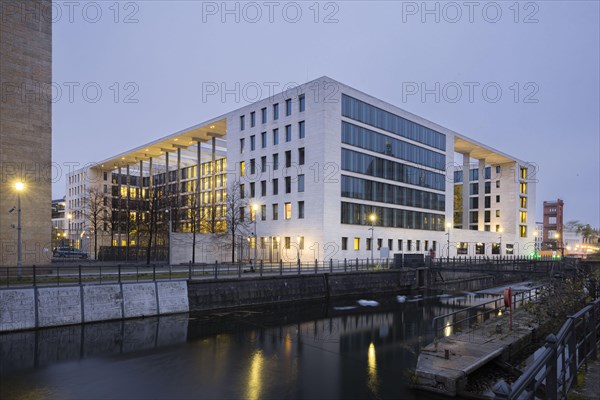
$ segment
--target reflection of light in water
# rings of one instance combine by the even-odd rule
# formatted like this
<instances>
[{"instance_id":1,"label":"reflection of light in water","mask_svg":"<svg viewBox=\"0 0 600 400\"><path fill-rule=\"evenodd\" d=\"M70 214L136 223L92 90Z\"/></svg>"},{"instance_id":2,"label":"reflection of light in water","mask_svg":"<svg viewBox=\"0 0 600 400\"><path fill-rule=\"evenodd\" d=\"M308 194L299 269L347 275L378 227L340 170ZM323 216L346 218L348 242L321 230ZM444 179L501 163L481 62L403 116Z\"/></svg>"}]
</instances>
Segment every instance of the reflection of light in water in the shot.
<instances>
[{"instance_id":1,"label":"reflection of light in water","mask_svg":"<svg viewBox=\"0 0 600 400\"><path fill-rule=\"evenodd\" d=\"M264 362L264 357L260 349L253 354L250 366L248 381L247 392L245 397L250 400L255 400L260 398L261 396L262 383L261 379L263 370Z\"/></svg>"},{"instance_id":2,"label":"reflection of light in water","mask_svg":"<svg viewBox=\"0 0 600 400\"><path fill-rule=\"evenodd\" d=\"M446 321L446 323L444 329L444 336L446 337L451 335L452 333L452 327L450 325L450 321Z\"/></svg>"},{"instance_id":3,"label":"reflection of light in water","mask_svg":"<svg viewBox=\"0 0 600 400\"><path fill-rule=\"evenodd\" d=\"M292 342L291 337L289 333L288 332L284 338L284 351L286 356L290 356L291 352Z\"/></svg>"},{"instance_id":4,"label":"reflection of light in water","mask_svg":"<svg viewBox=\"0 0 600 400\"><path fill-rule=\"evenodd\" d=\"M369 388L374 394L378 394L378 387L379 385L377 373L376 356L375 345L371 342L368 349L368 380L367 384Z\"/></svg>"}]
</instances>

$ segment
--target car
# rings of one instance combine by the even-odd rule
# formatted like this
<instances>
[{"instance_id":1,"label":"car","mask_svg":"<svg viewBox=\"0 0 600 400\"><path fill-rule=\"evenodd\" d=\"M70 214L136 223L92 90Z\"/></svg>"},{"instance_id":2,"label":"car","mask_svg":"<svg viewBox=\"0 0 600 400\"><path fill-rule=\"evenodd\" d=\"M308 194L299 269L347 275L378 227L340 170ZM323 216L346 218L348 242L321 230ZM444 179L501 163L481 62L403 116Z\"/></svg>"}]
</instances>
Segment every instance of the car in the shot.
<instances>
[{"instance_id":1,"label":"car","mask_svg":"<svg viewBox=\"0 0 600 400\"><path fill-rule=\"evenodd\" d=\"M63 258L74 258L87 259L88 257L87 253L81 251L75 248L71 247L58 247L53 250L53 255L54 257Z\"/></svg>"}]
</instances>

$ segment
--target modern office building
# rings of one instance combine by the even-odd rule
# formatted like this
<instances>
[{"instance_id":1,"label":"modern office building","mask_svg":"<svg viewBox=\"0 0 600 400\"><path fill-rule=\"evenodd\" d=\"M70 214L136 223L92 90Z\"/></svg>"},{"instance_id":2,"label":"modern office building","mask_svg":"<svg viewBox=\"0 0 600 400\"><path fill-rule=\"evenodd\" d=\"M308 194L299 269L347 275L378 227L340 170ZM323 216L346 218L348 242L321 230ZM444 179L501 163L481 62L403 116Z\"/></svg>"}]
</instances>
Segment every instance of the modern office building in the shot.
<instances>
[{"instance_id":1,"label":"modern office building","mask_svg":"<svg viewBox=\"0 0 600 400\"><path fill-rule=\"evenodd\" d=\"M110 196L112 213L119 215L112 243L119 246L144 241L142 228L138 238L131 229L134 220L149 218L151 208L158 210L162 227L171 222L171 237L183 244L172 250L172 262L190 261L190 242L182 238L194 228L195 214L199 221L212 220L221 221L212 229L200 228L197 232L213 234L208 241L202 239L197 251L200 260L228 259L232 240L219 241L234 208L239 208L248 226L236 235L236 257L257 258L265 261L376 258L402 253L434 253L438 256L482 256L529 255L535 251L535 171L532 165L326 77L323 77L102 161L89 172L76 171L94 178L95 187ZM76 213L83 205L71 202L70 192L80 183L69 182L67 186L67 212ZM465 174L469 185L463 183Z\"/></svg>"},{"instance_id":2,"label":"modern office building","mask_svg":"<svg viewBox=\"0 0 600 400\"><path fill-rule=\"evenodd\" d=\"M51 0L25 0L16 2L0 2L0 88L1 92L0 111L0 265L17 266L19 242L18 204L20 199L21 209L21 245L22 265L44 264L50 261L49 252L51 244L51 99L44 95L46 89L50 87L52 75L52 26L50 18L44 18L43 15L51 15Z\"/></svg>"},{"instance_id":3,"label":"modern office building","mask_svg":"<svg viewBox=\"0 0 600 400\"><path fill-rule=\"evenodd\" d=\"M563 228L564 202L560 198L555 201L543 201L543 225L544 223L543 235L542 250L546 250L559 251L564 248L564 235Z\"/></svg>"}]
</instances>

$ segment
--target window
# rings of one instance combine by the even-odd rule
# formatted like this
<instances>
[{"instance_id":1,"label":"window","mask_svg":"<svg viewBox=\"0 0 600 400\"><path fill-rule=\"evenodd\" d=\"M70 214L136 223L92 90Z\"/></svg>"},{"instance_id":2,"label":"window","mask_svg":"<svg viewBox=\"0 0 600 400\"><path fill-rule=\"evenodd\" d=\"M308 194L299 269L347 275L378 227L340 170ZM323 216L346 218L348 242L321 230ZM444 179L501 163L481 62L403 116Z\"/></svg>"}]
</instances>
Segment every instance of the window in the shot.
<instances>
[{"instance_id":1,"label":"window","mask_svg":"<svg viewBox=\"0 0 600 400\"><path fill-rule=\"evenodd\" d=\"M478 183L471 183L470 186L470 195L477 195L479 192L479 187Z\"/></svg>"},{"instance_id":2,"label":"window","mask_svg":"<svg viewBox=\"0 0 600 400\"><path fill-rule=\"evenodd\" d=\"M292 112L292 101L291 99L287 99L286 101L285 99L286 112L286 116L290 116Z\"/></svg>"},{"instance_id":3,"label":"window","mask_svg":"<svg viewBox=\"0 0 600 400\"><path fill-rule=\"evenodd\" d=\"M304 174L300 174L299 176L298 174L298 192L304 192L305 188L305 176Z\"/></svg>"},{"instance_id":4,"label":"window","mask_svg":"<svg viewBox=\"0 0 600 400\"><path fill-rule=\"evenodd\" d=\"M360 238L356 237L355 236L353 243L353 247L355 251L361 250L360 249Z\"/></svg>"},{"instance_id":5,"label":"window","mask_svg":"<svg viewBox=\"0 0 600 400\"><path fill-rule=\"evenodd\" d=\"M485 196L484 201L484 208L491 208L491 196Z\"/></svg>"},{"instance_id":6,"label":"window","mask_svg":"<svg viewBox=\"0 0 600 400\"><path fill-rule=\"evenodd\" d=\"M264 180L262 181L261 182L261 196L266 196L267 194L267 182L268 181Z\"/></svg>"},{"instance_id":7,"label":"window","mask_svg":"<svg viewBox=\"0 0 600 400\"><path fill-rule=\"evenodd\" d=\"M520 170L520 175L521 179L527 179L527 168L521 167Z\"/></svg>"},{"instance_id":8,"label":"window","mask_svg":"<svg viewBox=\"0 0 600 400\"><path fill-rule=\"evenodd\" d=\"M305 95L303 94L299 96L299 112L304 112L305 110Z\"/></svg>"},{"instance_id":9,"label":"window","mask_svg":"<svg viewBox=\"0 0 600 400\"><path fill-rule=\"evenodd\" d=\"M393 250L393 239L388 239L388 248L390 251Z\"/></svg>"},{"instance_id":10,"label":"window","mask_svg":"<svg viewBox=\"0 0 600 400\"><path fill-rule=\"evenodd\" d=\"M292 138L292 134L291 125L286 125L285 128L285 137L286 142L290 142Z\"/></svg>"},{"instance_id":11,"label":"window","mask_svg":"<svg viewBox=\"0 0 600 400\"><path fill-rule=\"evenodd\" d=\"M256 164L255 159L251 159L250 162L250 174L252 174L252 175L256 173Z\"/></svg>"},{"instance_id":12,"label":"window","mask_svg":"<svg viewBox=\"0 0 600 400\"><path fill-rule=\"evenodd\" d=\"M240 221L243 222L244 222L245 216L245 207L240 207L239 209Z\"/></svg>"},{"instance_id":13,"label":"window","mask_svg":"<svg viewBox=\"0 0 600 400\"><path fill-rule=\"evenodd\" d=\"M495 231L499 233L500 231L500 225L497 224L495 228Z\"/></svg>"},{"instance_id":14,"label":"window","mask_svg":"<svg viewBox=\"0 0 600 400\"><path fill-rule=\"evenodd\" d=\"M484 225L484 231L490 232L490 225Z\"/></svg>"},{"instance_id":15,"label":"window","mask_svg":"<svg viewBox=\"0 0 600 400\"><path fill-rule=\"evenodd\" d=\"M250 196L248 197L253 198L255 197L255 184L256 183L252 182L250 184Z\"/></svg>"},{"instance_id":16,"label":"window","mask_svg":"<svg viewBox=\"0 0 600 400\"><path fill-rule=\"evenodd\" d=\"M367 238L366 241L366 250L369 251L372 249L372 240L371 238Z\"/></svg>"},{"instance_id":17,"label":"window","mask_svg":"<svg viewBox=\"0 0 600 400\"><path fill-rule=\"evenodd\" d=\"M251 149L249 150L253 151L255 150L256 143L255 136L255 135L251 135L253 136L250 136L250 145Z\"/></svg>"},{"instance_id":18,"label":"window","mask_svg":"<svg viewBox=\"0 0 600 400\"><path fill-rule=\"evenodd\" d=\"M287 220L291 219L292 215L292 206L290 202L288 202L284 204L284 218Z\"/></svg>"},{"instance_id":19,"label":"window","mask_svg":"<svg viewBox=\"0 0 600 400\"><path fill-rule=\"evenodd\" d=\"M341 250L347 250L348 240L348 238L346 237L342 237L341 246Z\"/></svg>"},{"instance_id":20,"label":"window","mask_svg":"<svg viewBox=\"0 0 600 400\"><path fill-rule=\"evenodd\" d=\"M522 197L521 195L520 200L520 207L523 208L527 208L527 197Z\"/></svg>"},{"instance_id":21,"label":"window","mask_svg":"<svg viewBox=\"0 0 600 400\"><path fill-rule=\"evenodd\" d=\"M304 201L299 201L298 204L298 219L304 219Z\"/></svg>"},{"instance_id":22,"label":"window","mask_svg":"<svg viewBox=\"0 0 600 400\"><path fill-rule=\"evenodd\" d=\"M267 134L266 132L262 132L261 135L261 146L262 148L266 148L267 144Z\"/></svg>"},{"instance_id":23,"label":"window","mask_svg":"<svg viewBox=\"0 0 600 400\"><path fill-rule=\"evenodd\" d=\"M500 210L496 210L496 217L500 217Z\"/></svg>"},{"instance_id":24,"label":"window","mask_svg":"<svg viewBox=\"0 0 600 400\"><path fill-rule=\"evenodd\" d=\"M491 222L491 212L489 211L485 211L484 214L484 223L488 223Z\"/></svg>"},{"instance_id":25,"label":"window","mask_svg":"<svg viewBox=\"0 0 600 400\"><path fill-rule=\"evenodd\" d=\"M402 251L403 249L403 240L401 239L399 239L397 240L398 244L398 251Z\"/></svg>"},{"instance_id":26,"label":"window","mask_svg":"<svg viewBox=\"0 0 600 400\"><path fill-rule=\"evenodd\" d=\"M500 182L498 179L496 182L496 188L500 188Z\"/></svg>"},{"instance_id":27,"label":"window","mask_svg":"<svg viewBox=\"0 0 600 400\"><path fill-rule=\"evenodd\" d=\"M107 181L107 172L103 172L103 180L106 181Z\"/></svg>"},{"instance_id":28,"label":"window","mask_svg":"<svg viewBox=\"0 0 600 400\"><path fill-rule=\"evenodd\" d=\"M267 209L266 205L261 205L261 219L262 221L266 221L267 217L267 212L266 207ZM265 185L266 187L266 183L265 181Z\"/></svg>"},{"instance_id":29,"label":"window","mask_svg":"<svg viewBox=\"0 0 600 400\"><path fill-rule=\"evenodd\" d=\"M422 241L418 240L416 242L416 251L420 251L420 246L421 242Z\"/></svg>"},{"instance_id":30,"label":"window","mask_svg":"<svg viewBox=\"0 0 600 400\"><path fill-rule=\"evenodd\" d=\"M298 244L299 250L304 250L304 236L299 236L298 239Z\"/></svg>"},{"instance_id":31,"label":"window","mask_svg":"<svg viewBox=\"0 0 600 400\"><path fill-rule=\"evenodd\" d=\"M525 194L527 194L527 183L520 183L520 193Z\"/></svg>"},{"instance_id":32,"label":"window","mask_svg":"<svg viewBox=\"0 0 600 400\"><path fill-rule=\"evenodd\" d=\"M427 240L425 240L424 246L424 250L427 251L429 250L429 241Z\"/></svg>"},{"instance_id":33,"label":"window","mask_svg":"<svg viewBox=\"0 0 600 400\"><path fill-rule=\"evenodd\" d=\"M245 176L245 163L246 162L242 161L240 163L240 174L242 177Z\"/></svg>"},{"instance_id":34,"label":"window","mask_svg":"<svg viewBox=\"0 0 600 400\"><path fill-rule=\"evenodd\" d=\"M273 129L273 145L278 145L279 141L278 128L274 128L276 129Z\"/></svg>"},{"instance_id":35,"label":"window","mask_svg":"<svg viewBox=\"0 0 600 400\"><path fill-rule=\"evenodd\" d=\"M496 195L496 203L499 203L500 201L500 195Z\"/></svg>"},{"instance_id":36,"label":"window","mask_svg":"<svg viewBox=\"0 0 600 400\"><path fill-rule=\"evenodd\" d=\"M496 166L496 174L500 174L501 172L501 168L500 166Z\"/></svg>"},{"instance_id":37,"label":"window","mask_svg":"<svg viewBox=\"0 0 600 400\"><path fill-rule=\"evenodd\" d=\"M285 166L286 168L290 168L291 166L291 150L290 152L289 150L285 152Z\"/></svg>"},{"instance_id":38,"label":"window","mask_svg":"<svg viewBox=\"0 0 600 400\"><path fill-rule=\"evenodd\" d=\"M548 220L548 224L552 225L556 225L557 217L549 217Z\"/></svg>"},{"instance_id":39,"label":"window","mask_svg":"<svg viewBox=\"0 0 600 400\"><path fill-rule=\"evenodd\" d=\"M466 242L458 242L457 245L457 254L460 255L464 255L468 254L468 243Z\"/></svg>"},{"instance_id":40,"label":"window","mask_svg":"<svg viewBox=\"0 0 600 400\"><path fill-rule=\"evenodd\" d=\"M277 103L273 105L273 120L278 120L279 116L279 104Z\"/></svg>"},{"instance_id":41,"label":"window","mask_svg":"<svg viewBox=\"0 0 600 400\"><path fill-rule=\"evenodd\" d=\"M240 129L242 132L245 128L245 116L243 115L241 116L240 117Z\"/></svg>"},{"instance_id":42,"label":"window","mask_svg":"<svg viewBox=\"0 0 600 400\"><path fill-rule=\"evenodd\" d=\"M273 186L272 187L272 194L274 195L278 195L278 180L276 177L272 182Z\"/></svg>"},{"instance_id":43,"label":"window","mask_svg":"<svg viewBox=\"0 0 600 400\"><path fill-rule=\"evenodd\" d=\"M261 159L261 172L263 172L263 173L267 171L267 161L266 156L262 156Z\"/></svg>"},{"instance_id":44,"label":"window","mask_svg":"<svg viewBox=\"0 0 600 400\"><path fill-rule=\"evenodd\" d=\"M272 205L272 210L273 220L278 220L278 205L279 204L275 203L273 204Z\"/></svg>"},{"instance_id":45,"label":"window","mask_svg":"<svg viewBox=\"0 0 600 400\"><path fill-rule=\"evenodd\" d=\"M484 193L486 194L490 194L491 192L491 182L485 182L484 187Z\"/></svg>"},{"instance_id":46,"label":"window","mask_svg":"<svg viewBox=\"0 0 600 400\"><path fill-rule=\"evenodd\" d=\"M240 184L239 189L240 187L240 198L243 199L245 198L245 186L244 184Z\"/></svg>"},{"instance_id":47,"label":"window","mask_svg":"<svg viewBox=\"0 0 600 400\"><path fill-rule=\"evenodd\" d=\"M478 212L476 211L472 211L474 212L469 212L470 217L469 219L470 223L478 223Z\"/></svg>"},{"instance_id":48,"label":"window","mask_svg":"<svg viewBox=\"0 0 600 400\"><path fill-rule=\"evenodd\" d=\"M495 255L499 255L500 253L500 244L498 243L492 243L492 254Z\"/></svg>"},{"instance_id":49,"label":"window","mask_svg":"<svg viewBox=\"0 0 600 400\"><path fill-rule=\"evenodd\" d=\"M520 237L522 238L526 238L527 236L527 226L525 225L520 225Z\"/></svg>"},{"instance_id":50,"label":"window","mask_svg":"<svg viewBox=\"0 0 600 400\"><path fill-rule=\"evenodd\" d=\"M285 249L290 249L291 247L291 238L289 237L284 237L284 241Z\"/></svg>"},{"instance_id":51,"label":"window","mask_svg":"<svg viewBox=\"0 0 600 400\"><path fill-rule=\"evenodd\" d=\"M298 125L299 131L299 138L301 139L305 138L305 121L300 121Z\"/></svg>"},{"instance_id":52,"label":"window","mask_svg":"<svg viewBox=\"0 0 600 400\"><path fill-rule=\"evenodd\" d=\"M243 154L244 152L245 142L245 138L241 138L240 141L240 154Z\"/></svg>"},{"instance_id":53,"label":"window","mask_svg":"<svg viewBox=\"0 0 600 400\"><path fill-rule=\"evenodd\" d=\"M381 250L382 245L383 241L383 239L379 238L377 240L377 249L378 251Z\"/></svg>"},{"instance_id":54,"label":"window","mask_svg":"<svg viewBox=\"0 0 600 400\"><path fill-rule=\"evenodd\" d=\"M484 243L476 243L475 250L475 254L477 255L481 255L485 254L485 247Z\"/></svg>"},{"instance_id":55,"label":"window","mask_svg":"<svg viewBox=\"0 0 600 400\"><path fill-rule=\"evenodd\" d=\"M411 251L412 249L412 240L407 240L407 251Z\"/></svg>"},{"instance_id":56,"label":"window","mask_svg":"<svg viewBox=\"0 0 600 400\"><path fill-rule=\"evenodd\" d=\"M527 223L527 212L525 211L520 211L519 214L520 219L520 223Z\"/></svg>"},{"instance_id":57,"label":"window","mask_svg":"<svg viewBox=\"0 0 600 400\"><path fill-rule=\"evenodd\" d=\"M287 176L289 177L285 177L285 193L291 193L291 177Z\"/></svg>"},{"instance_id":58,"label":"window","mask_svg":"<svg viewBox=\"0 0 600 400\"><path fill-rule=\"evenodd\" d=\"M472 197L468 199L470 203L469 206L471 209L477 209L479 208L478 197Z\"/></svg>"},{"instance_id":59,"label":"window","mask_svg":"<svg viewBox=\"0 0 600 400\"><path fill-rule=\"evenodd\" d=\"M276 154L273 154L273 170L278 170L278 163L279 165L278 158L278 153L274 153Z\"/></svg>"},{"instance_id":60,"label":"window","mask_svg":"<svg viewBox=\"0 0 600 400\"><path fill-rule=\"evenodd\" d=\"M265 124L267 121L267 109L266 107L261 109L261 120L262 124Z\"/></svg>"},{"instance_id":61,"label":"window","mask_svg":"<svg viewBox=\"0 0 600 400\"><path fill-rule=\"evenodd\" d=\"M251 112L250 115L250 123L251 127L254 127L256 122L255 113L256 112Z\"/></svg>"},{"instance_id":62,"label":"window","mask_svg":"<svg viewBox=\"0 0 600 400\"><path fill-rule=\"evenodd\" d=\"M303 147L298 149L298 164L300 165L304 165L305 163L305 148Z\"/></svg>"}]
</instances>

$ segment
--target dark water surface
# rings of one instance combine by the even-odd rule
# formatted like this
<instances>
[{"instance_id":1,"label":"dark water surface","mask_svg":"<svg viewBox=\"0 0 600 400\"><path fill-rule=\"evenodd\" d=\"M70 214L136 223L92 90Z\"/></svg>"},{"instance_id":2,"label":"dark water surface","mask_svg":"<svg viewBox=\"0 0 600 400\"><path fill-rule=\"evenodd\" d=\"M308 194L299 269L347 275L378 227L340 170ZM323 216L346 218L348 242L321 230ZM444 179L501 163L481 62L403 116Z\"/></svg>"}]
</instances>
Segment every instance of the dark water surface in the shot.
<instances>
[{"instance_id":1,"label":"dark water surface","mask_svg":"<svg viewBox=\"0 0 600 400\"><path fill-rule=\"evenodd\" d=\"M0 399L263 399L355 399L372 398L409 399L436 398L432 395L413 391L408 388L408 370L415 367L419 349L433 340L431 321L436 316L456 309L446 299L435 295L420 297L410 295L401 303L394 295L376 298L380 305L373 307L359 305L356 299L335 300L328 303L295 304L198 315L182 315L76 326L0 335Z\"/></svg>"}]
</instances>

